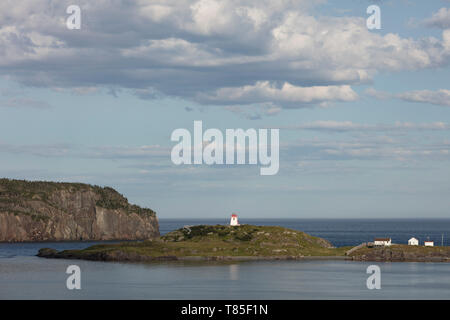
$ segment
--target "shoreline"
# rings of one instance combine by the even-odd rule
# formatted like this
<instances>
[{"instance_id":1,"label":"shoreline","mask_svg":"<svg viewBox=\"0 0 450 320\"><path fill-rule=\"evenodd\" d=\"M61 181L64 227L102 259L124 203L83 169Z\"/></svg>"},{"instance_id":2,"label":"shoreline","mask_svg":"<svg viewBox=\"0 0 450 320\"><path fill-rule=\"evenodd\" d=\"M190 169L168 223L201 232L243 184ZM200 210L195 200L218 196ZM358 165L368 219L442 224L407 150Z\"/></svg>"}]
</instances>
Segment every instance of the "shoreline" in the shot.
<instances>
[{"instance_id":1,"label":"shoreline","mask_svg":"<svg viewBox=\"0 0 450 320\"><path fill-rule=\"evenodd\" d=\"M363 256L324 256L150 256L126 253L117 250L113 255L108 253L80 256L74 255L63 251L59 252L53 249L44 248L40 250L36 256L41 258L52 259L84 260L89 261L118 262L129 262L133 263L150 262L178 262L182 261L213 262L226 262L235 261L237 262L254 261L340 261L371 262L406 262L429 263L450 263L450 257L428 257L395 259L384 259L379 257L371 259Z\"/></svg>"},{"instance_id":2,"label":"shoreline","mask_svg":"<svg viewBox=\"0 0 450 320\"><path fill-rule=\"evenodd\" d=\"M36 244L57 243L106 243L127 242L140 242L148 240L149 239L143 239L135 240L125 239L123 240L119 239L115 239L113 240L50 240L32 241L26 240L28 241L0 241L0 244Z\"/></svg>"},{"instance_id":3,"label":"shoreline","mask_svg":"<svg viewBox=\"0 0 450 320\"><path fill-rule=\"evenodd\" d=\"M174 261L262 261L299 260L352 260L351 257L343 256L302 256L298 257L292 256L186 256L184 257L175 257Z\"/></svg>"},{"instance_id":4,"label":"shoreline","mask_svg":"<svg viewBox=\"0 0 450 320\"><path fill-rule=\"evenodd\" d=\"M125 252L118 250L111 252L100 252L92 254L80 255L73 252L75 251L59 251L49 248L41 248L36 256L41 258L52 259L86 260L91 261L120 262L141 262L164 261L231 261L264 261L297 260L353 260L352 257L343 255L341 256L335 256L331 255L327 256L291 256L287 255L257 256L210 256L202 255L182 256L168 255L154 256Z\"/></svg>"}]
</instances>

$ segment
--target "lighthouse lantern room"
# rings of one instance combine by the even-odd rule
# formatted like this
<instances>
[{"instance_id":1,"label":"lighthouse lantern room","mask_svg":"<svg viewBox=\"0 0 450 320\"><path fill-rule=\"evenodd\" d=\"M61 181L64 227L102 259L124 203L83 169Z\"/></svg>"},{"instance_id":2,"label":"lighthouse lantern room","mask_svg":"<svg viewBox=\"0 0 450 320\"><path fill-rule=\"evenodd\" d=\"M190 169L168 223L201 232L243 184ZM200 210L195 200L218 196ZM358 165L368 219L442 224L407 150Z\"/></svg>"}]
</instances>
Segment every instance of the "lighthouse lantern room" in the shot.
<instances>
[{"instance_id":1,"label":"lighthouse lantern room","mask_svg":"<svg viewBox=\"0 0 450 320\"><path fill-rule=\"evenodd\" d=\"M238 217L236 214L232 214L231 216L230 225L233 226L239 226Z\"/></svg>"}]
</instances>

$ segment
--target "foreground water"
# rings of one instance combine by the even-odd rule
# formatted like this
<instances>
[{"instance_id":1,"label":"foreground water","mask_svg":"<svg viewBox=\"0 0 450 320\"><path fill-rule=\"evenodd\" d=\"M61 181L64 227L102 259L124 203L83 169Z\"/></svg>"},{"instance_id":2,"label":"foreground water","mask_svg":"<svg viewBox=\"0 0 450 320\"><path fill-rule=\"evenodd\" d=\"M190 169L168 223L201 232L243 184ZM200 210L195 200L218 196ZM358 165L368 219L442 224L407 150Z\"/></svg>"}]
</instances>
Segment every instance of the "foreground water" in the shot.
<instances>
[{"instance_id":1,"label":"foreground water","mask_svg":"<svg viewBox=\"0 0 450 320\"><path fill-rule=\"evenodd\" d=\"M376 263L381 269L382 290L368 290L366 286L367 277L366 270L372 263L345 261L268 261L229 263L153 263L145 264L96 262L73 260L51 260L34 257L40 247L52 247L58 249L82 248L94 244L83 242L51 243L0 244L0 299L450 299L450 263ZM450 230L450 220L440 220L420 221L406 220L398 222L387 221L329 220L260 220L247 223L281 225L300 230L329 239L336 245L351 245L366 241L373 236L392 236L395 242L400 242L413 235L420 238L429 237L438 242L444 233L444 242ZM66 267L72 264L79 265L82 273L82 290L67 290L66 285ZM161 230L162 234L186 224L209 223L224 223L220 221L161 220ZM382 229L384 233L380 235L378 229Z\"/></svg>"},{"instance_id":2,"label":"foreground water","mask_svg":"<svg viewBox=\"0 0 450 320\"><path fill-rule=\"evenodd\" d=\"M366 286L366 269L369 264L349 261L291 261L245 262L229 264L202 264L182 263L134 264L56 260L47 260L34 257L16 257L3 260L0 265L0 299L201 299L450 299L450 265L442 263L379 263L382 274L382 290L368 290ZM82 270L82 290L66 290L66 271L67 265L76 263Z\"/></svg>"}]
</instances>

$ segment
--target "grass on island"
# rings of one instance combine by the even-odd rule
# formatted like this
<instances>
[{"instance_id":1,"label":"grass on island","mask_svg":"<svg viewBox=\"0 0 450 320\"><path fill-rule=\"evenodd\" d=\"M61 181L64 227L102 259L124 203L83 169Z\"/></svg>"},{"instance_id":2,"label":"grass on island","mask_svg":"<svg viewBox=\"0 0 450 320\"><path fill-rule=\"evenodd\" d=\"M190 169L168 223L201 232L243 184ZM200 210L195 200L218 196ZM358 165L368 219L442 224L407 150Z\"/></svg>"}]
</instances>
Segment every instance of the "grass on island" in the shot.
<instances>
[{"instance_id":1,"label":"grass on island","mask_svg":"<svg viewBox=\"0 0 450 320\"><path fill-rule=\"evenodd\" d=\"M119 251L126 254L136 254L150 257L173 256L179 257L200 256L206 257L215 256L253 256L257 257L266 256L344 256L349 247L333 248L329 242L323 239L311 236L303 232L276 226L263 226L243 225L236 227L224 225L201 225L179 229L169 233L159 239L140 242L128 242L116 244L96 245L83 250L68 250L60 253L83 259L103 254L113 253Z\"/></svg>"}]
</instances>

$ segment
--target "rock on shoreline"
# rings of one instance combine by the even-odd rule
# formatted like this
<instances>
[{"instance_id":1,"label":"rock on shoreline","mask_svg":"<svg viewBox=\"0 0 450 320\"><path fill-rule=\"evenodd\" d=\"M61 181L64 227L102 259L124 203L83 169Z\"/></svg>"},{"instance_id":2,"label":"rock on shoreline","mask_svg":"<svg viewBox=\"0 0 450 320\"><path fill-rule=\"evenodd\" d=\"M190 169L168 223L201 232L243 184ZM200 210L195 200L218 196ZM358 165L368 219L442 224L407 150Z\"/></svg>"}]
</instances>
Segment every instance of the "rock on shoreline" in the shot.
<instances>
[{"instance_id":1,"label":"rock on shoreline","mask_svg":"<svg viewBox=\"0 0 450 320\"><path fill-rule=\"evenodd\" d=\"M450 247L429 247L419 246L397 245L393 245L389 247L373 247L375 248L362 247L349 253L353 261L369 261L392 262L450 262Z\"/></svg>"},{"instance_id":2,"label":"rock on shoreline","mask_svg":"<svg viewBox=\"0 0 450 320\"><path fill-rule=\"evenodd\" d=\"M58 252L57 250L49 248L43 248L39 250L37 257L56 259L78 259L96 261L123 262L140 262L163 261L262 261L285 260L351 260L351 258L343 256L175 256L171 255L165 256L151 256L134 253L124 252L119 250L111 252L99 252L82 256L68 252Z\"/></svg>"}]
</instances>

